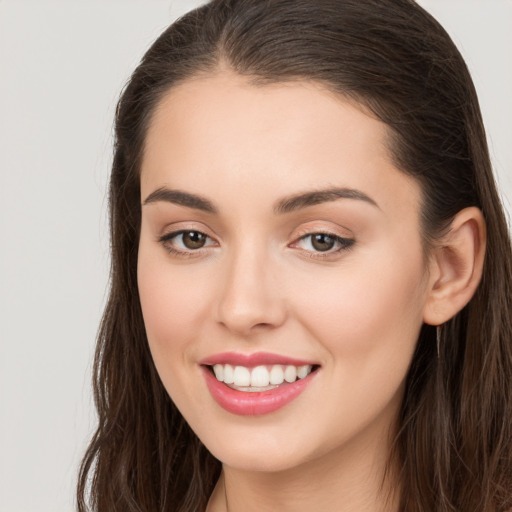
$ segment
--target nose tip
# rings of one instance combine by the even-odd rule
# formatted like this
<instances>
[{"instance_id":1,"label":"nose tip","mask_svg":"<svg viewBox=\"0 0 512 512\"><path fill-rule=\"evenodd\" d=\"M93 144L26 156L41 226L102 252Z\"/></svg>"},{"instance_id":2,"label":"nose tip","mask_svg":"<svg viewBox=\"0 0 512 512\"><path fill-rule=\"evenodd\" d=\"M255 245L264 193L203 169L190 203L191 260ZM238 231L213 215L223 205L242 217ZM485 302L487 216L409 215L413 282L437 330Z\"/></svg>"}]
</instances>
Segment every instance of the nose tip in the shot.
<instances>
[{"instance_id":1,"label":"nose tip","mask_svg":"<svg viewBox=\"0 0 512 512\"><path fill-rule=\"evenodd\" d=\"M224 282L223 289L219 297L217 319L219 323L232 332L243 336L247 336L254 332L278 327L285 321L286 313L285 302L281 296L279 288L271 275L268 266L248 261L243 262L232 266Z\"/></svg>"},{"instance_id":2,"label":"nose tip","mask_svg":"<svg viewBox=\"0 0 512 512\"><path fill-rule=\"evenodd\" d=\"M233 309L227 314L222 315L220 322L223 325L230 331L242 336L247 336L254 332L270 328L278 324L277 322L267 321L259 321L260 319L256 317L252 311L244 311Z\"/></svg>"}]
</instances>

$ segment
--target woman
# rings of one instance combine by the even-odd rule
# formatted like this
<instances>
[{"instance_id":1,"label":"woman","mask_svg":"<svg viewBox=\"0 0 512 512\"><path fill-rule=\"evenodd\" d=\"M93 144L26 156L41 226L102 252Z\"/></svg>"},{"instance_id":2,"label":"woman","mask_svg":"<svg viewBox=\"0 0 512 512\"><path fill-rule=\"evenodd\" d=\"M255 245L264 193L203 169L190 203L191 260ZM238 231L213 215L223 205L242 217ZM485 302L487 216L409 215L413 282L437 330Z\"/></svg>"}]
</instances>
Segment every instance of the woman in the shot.
<instances>
[{"instance_id":1,"label":"woman","mask_svg":"<svg viewBox=\"0 0 512 512\"><path fill-rule=\"evenodd\" d=\"M511 251L509 235L492 174L477 98L464 62L446 32L411 0L216 0L187 15L167 29L148 51L123 92L117 109L115 154L110 189L113 282L99 337L94 376L99 425L83 462L78 491L79 509L84 511L88 477L93 510L196 511L309 510L314 506L325 511L504 511L512 508L511 347Z\"/></svg>"}]
</instances>

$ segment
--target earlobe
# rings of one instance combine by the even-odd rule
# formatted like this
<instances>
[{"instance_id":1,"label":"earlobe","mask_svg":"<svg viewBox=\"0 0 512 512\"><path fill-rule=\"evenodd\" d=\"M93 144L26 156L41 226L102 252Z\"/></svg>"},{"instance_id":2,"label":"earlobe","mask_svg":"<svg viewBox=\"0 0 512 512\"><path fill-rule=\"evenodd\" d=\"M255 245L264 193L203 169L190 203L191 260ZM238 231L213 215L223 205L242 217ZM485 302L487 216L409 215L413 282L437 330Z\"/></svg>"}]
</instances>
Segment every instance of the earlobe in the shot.
<instances>
[{"instance_id":1,"label":"earlobe","mask_svg":"<svg viewBox=\"0 0 512 512\"><path fill-rule=\"evenodd\" d=\"M438 243L431 257L430 279L427 298L424 310L424 322L433 325L440 325L454 316L470 301L476 290L482 275L486 244L486 231L485 222L481 211L474 206L460 211L454 218L448 232Z\"/></svg>"}]
</instances>

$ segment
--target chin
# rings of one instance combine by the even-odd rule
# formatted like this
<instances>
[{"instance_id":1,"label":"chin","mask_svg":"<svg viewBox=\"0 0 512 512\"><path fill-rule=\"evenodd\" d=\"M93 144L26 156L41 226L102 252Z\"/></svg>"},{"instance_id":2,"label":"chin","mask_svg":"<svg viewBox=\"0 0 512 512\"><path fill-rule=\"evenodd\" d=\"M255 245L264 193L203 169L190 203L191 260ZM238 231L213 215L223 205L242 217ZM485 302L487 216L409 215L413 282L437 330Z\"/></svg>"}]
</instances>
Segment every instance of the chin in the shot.
<instances>
[{"instance_id":1,"label":"chin","mask_svg":"<svg viewBox=\"0 0 512 512\"><path fill-rule=\"evenodd\" d=\"M221 440L219 434L213 439L200 439L212 455L225 465L243 471L266 472L276 472L288 470L301 464L307 459L307 447L302 443L297 443L292 440L279 439L267 434L259 436L249 435L240 437L233 435L227 434Z\"/></svg>"},{"instance_id":2,"label":"chin","mask_svg":"<svg viewBox=\"0 0 512 512\"><path fill-rule=\"evenodd\" d=\"M286 471L301 465L301 461L296 457L291 457L279 452L270 452L264 453L261 449L249 451L245 450L235 451L232 449L228 452L219 453L220 457L216 456L225 466L242 471L249 472L272 473Z\"/></svg>"}]
</instances>

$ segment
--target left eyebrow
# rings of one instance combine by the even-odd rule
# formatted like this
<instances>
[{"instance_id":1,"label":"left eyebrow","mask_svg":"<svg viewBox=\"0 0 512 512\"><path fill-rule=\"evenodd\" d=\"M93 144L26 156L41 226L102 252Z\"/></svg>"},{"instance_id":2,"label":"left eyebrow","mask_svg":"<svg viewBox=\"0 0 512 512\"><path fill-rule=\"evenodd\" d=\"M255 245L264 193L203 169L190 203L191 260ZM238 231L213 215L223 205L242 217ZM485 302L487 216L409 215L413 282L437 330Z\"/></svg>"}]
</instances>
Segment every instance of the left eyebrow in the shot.
<instances>
[{"instance_id":1,"label":"left eyebrow","mask_svg":"<svg viewBox=\"0 0 512 512\"><path fill-rule=\"evenodd\" d=\"M356 189L346 188L331 188L322 190L302 193L285 198L279 201L274 207L274 213L281 214L289 213L296 210L323 203L330 202L340 199L360 200L380 209L378 205L374 200L364 193Z\"/></svg>"}]
</instances>

